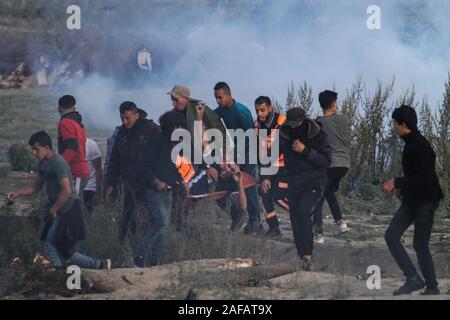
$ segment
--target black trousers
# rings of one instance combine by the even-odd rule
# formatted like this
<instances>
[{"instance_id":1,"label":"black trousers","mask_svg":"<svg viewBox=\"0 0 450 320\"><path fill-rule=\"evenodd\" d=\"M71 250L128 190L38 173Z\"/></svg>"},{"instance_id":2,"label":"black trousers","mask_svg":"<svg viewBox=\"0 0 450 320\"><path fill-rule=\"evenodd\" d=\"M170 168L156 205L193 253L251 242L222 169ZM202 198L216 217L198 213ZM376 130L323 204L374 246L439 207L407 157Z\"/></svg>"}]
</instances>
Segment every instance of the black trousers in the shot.
<instances>
[{"instance_id":1,"label":"black trousers","mask_svg":"<svg viewBox=\"0 0 450 320\"><path fill-rule=\"evenodd\" d=\"M276 211L274 206L274 202L275 202L286 210L290 209L289 208L288 203L288 190L287 177L278 174L271 179L271 188L265 194L260 187L259 194L261 198L263 207L265 214L266 221L270 227L273 225L278 225L278 215Z\"/></svg>"},{"instance_id":2,"label":"black trousers","mask_svg":"<svg viewBox=\"0 0 450 320\"><path fill-rule=\"evenodd\" d=\"M427 203L414 207L408 207L402 204L400 208L395 214L385 234L385 240L392 255L399 266L408 279L418 274L409 256L401 242L401 237L410 225L414 223L415 228L414 231L413 246L417 256L419 265L423 276L424 277L428 288L435 288L438 284L436 278L433 261L429 249L429 242L431 235L435 212L439 205L439 202Z\"/></svg>"},{"instance_id":3,"label":"black trousers","mask_svg":"<svg viewBox=\"0 0 450 320\"><path fill-rule=\"evenodd\" d=\"M129 228L133 234L136 232L136 224L137 212L140 206L146 206L145 190L135 191L131 190L131 188L125 188L124 193L124 199L123 208L120 219L119 224L119 240L122 244L128 232Z\"/></svg>"},{"instance_id":4,"label":"black trousers","mask_svg":"<svg viewBox=\"0 0 450 320\"><path fill-rule=\"evenodd\" d=\"M340 180L347 174L349 168L341 167L336 167L332 168L327 168L327 183L324 192L324 196L320 201L314 213L314 225L316 229L316 232L323 234L323 206L325 199L327 200L330 210L335 221L336 222L342 219L342 215L338 201L335 194L339 189Z\"/></svg>"},{"instance_id":5,"label":"black trousers","mask_svg":"<svg viewBox=\"0 0 450 320\"><path fill-rule=\"evenodd\" d=\"M90 213L93 211L94 207L94 200L96 193L95 191L89 190L84 190L83 192L84 196L83 200L84 202L84 206L89 213Z\"/></svg>"},{"instance_id":6,"label":"black trousers","mask_svg":"<svg viewBox=\"0 0 450 320\"><path fill-rule=\"evenodd\" d=\"M323 194L323 187L319 187L315 188L311 188L298 191L289 191L288 196L290 218L293 232L294 240L299 257L301 258L306 255L312 255L313 251L313 214Z\"/></svg>"}]
</instances>

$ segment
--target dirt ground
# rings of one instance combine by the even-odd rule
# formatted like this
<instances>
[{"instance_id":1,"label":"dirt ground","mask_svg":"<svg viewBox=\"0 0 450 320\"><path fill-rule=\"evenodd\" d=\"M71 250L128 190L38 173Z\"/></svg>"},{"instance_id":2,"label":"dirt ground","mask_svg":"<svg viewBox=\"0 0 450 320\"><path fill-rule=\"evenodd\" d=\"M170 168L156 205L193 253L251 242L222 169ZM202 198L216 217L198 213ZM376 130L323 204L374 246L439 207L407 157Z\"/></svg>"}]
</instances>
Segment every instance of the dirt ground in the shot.
<instances>
[{"instance_id":1,"label":"dirt ground","mask_svg":"<svg viewBox=\"0 0 450 320\"><path fill-rule=\"evenodd\" d=\"M228 229L229 220L226 214L210 204L198 207L192 213L191 226L181 233L171 227L167 247L167 257L164 265L142 269L130 268L132 240L129 247L121 247L118 243L115 222L118 209L101 205L88 220L88 243L84 249L95 256L112 257L116 268L110 271L82 270L82 276L94 285L88 292L61 295L57 289L42 282L44 276L51 278L61 271L47 270L44 275L38 274L30 278L31 263L35 253L42 248L38 238L43 223L30 213L45 203L44 194L18 200L12 208L0 203L0 299L185 299L190 289L195 293L197 299L422 299L419 295L392 297L392 291L403 283L403 276L387 250L383 236L389 222L398 204L395 200L375 197L369 201L354 195L340 198L345 218L348 222L351 231L337 237L332 236L334 225L327 206L324 213L325 245L315 245L314 260L314 272L299 271L298 259L293 241L288 214L280 209L281 229L284 236L280 239L267 239L261 236L245 236L242 231L232 233ZM31 105L33 91L22 96L16 92L0 92L0 121L7 125L0 128L0 145L2 150L13 143L24 142L31 131L40 128L52 130L56 123L47 95L37 96L39 103ZM449 299L450 279L450 220L447 214L441 212L437 215L430 245L443 295L430 297L426 299ZM0 177L0 193L2 194L28 182L34 177L32 173L8 172L6 177ZM367 289L367 269L372 264L381 268L381 289ZM412 255L412 228L404 235L404 244ZM20 257L24 262L24 266L14 269L8 266L14 257ZM107 134L98 131L95 135L103 146ZM6 162L5 153L1 153L0 161ZM14 104L16 108L6 108Z\"/></svg>"},{"instance_id":2,"label":"dirt ground","mask_svg":"<svg viewBox=\"0 0 450 320\"><path fill-rule=\"evenodd\" d=\"M41 224L29 214L34 205L32 201L17 201L15 209L0 207L0 218L7 223L2 223L2 267L0 271L0 295L5 299L184 299L191 289L198 299L423 299L416 294L409 296L393 297L391 292L403 283L403 276L387 250L382 236L391 215L347 215L351 231L338 237L332 236L333 223L329 217L325 219L325 245L315 245L315 259L314 272L300 271L287 213L281 212L283 238L274 240L258 236L245 236L242 231L230 233L227 218L211 218L205 227L211 231L201 239L191 239L187 234L177 235L175 230L171 229L173 239L169 240L168 250L180 252L171 254L171 261L161 266L142 269L119 267L110 271L82 270L82 275L102 290L94 290L69 297L47 285L39 277L31 281L26 276L30 271L31 260L35 252L40 250L39 243L30 239L39 235ZM450 243L441 225L436 225L431 242L431 247L442 292L447 294L426 299L449 299L450 279L449 273L450 257ZM381 268L381 289L367 289L367 267L375 264ZM28 174L12 173L9 178L0 180L1 192L6 185L22 184L32 176ZM29 264L18 269L9 269L7 263L15 256L21 256ZM412 255L412 234L410 229L404 237L404 243ZM199 208L197 219L204 219L203 212ZM215 247L214 254L202 248ZM192 251L196 253L194 260L184 259L193 255ZM182 247L181 243L193 242ZM34 202L43 201L37 197ZM198 229L203 234L205 229ZM349 199L345 199L346 206Z\"/></svg>"}]
</instances>

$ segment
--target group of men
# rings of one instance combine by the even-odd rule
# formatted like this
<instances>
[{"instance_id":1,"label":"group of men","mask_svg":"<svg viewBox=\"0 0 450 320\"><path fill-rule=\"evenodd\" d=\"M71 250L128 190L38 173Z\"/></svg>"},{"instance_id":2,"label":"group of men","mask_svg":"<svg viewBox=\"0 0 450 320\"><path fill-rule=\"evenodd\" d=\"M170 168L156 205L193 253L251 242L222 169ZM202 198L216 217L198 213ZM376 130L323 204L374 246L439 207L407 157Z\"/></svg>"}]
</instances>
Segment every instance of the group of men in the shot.
<instances>
[{"instance_id":1,"label":"group of men","mask_svg":"<svg viewBox=\"0 0 450 320\"><path fill-rule=\"evenodd\" d=\"M229 207L231 221L230 230L240 230L244 210L248 211L248 220L243 230L245 234L260 234L265 230L259 214L263 211L268 228L266 236L281 237L280 224L276 205L288 211L297 252L305 272L313 269L313 243L324 244L322 205L326 199L336 225L334 236L349 231L340 209L336 196L340 181L349 170L349 126L345 117L337 113L337 93L329 90L321 92L318 99L324 115L312 120L300 107L287 110L286 115L278 113L267 96L260 96L255 101L256 122L247 107L234 99L228 83L218 82L213 90L218 107L213 110L200 100L192 98L188 88L177 84L169 93L173 107L159 118L159 125L147 118L146 112L130 101L123 102L119 108L122 123L109 140L103 175L104 198L109 202L119 189L123 190L124 203L120 223L119 239L123 242L129 230L136 231L136 213L140 203L145 206L150 216L150 225L141 245L134 251L133 266L158 265L163 261L165 243L171 212L179 220L183 220L183 204L212 199L223 209ZM29 143L39 162L38 176L34 184L9 194L10 199L35 193L46 183L49 200L49 219L43 234L46 255L57 266L72 263L91 268L109 268L112 261L93 259L73 250L77 241L84 239L83 222L83 202L85 209L92 209L92 192L83 193L89 177L96 182L95 192L100 195L101 160L95 156L91 157L91 170L86 159L86 133L72 96L63 96L59 102L60 120L58 144L60 156L53 151L50 137L44 132L38 132L31 137ZM383 186L384 192L394 192L402 195L402 205L385 234L388 246L407 278L406 284L393 294L404 294L423 288L425 284L414 268L399 239L409 225L415 222L416 227L414 243L427 287L425 294L438 293L436 278L428 246L434 213L442 196L434 167L435 155L430 145L417 130L417 119L414 109L408 106L401 106L393 112L394 129L406 142L403 158L404 177L388 181ZM187 154L179 153L174 160L173 151L183 130L200 137L201 144L192 143L193 148L200 148L203 155L208 152L210 141L204 136L207 129L216 129L225 137L228 130L255 130L258 140L258 163L250 163L250 147L245 143L243 162L238 162L239 150L232 144L232 162L227 159L212 164L203 160L196 164ZM270 153L275 142L279 147L276 161L268 164L259 160ZM266 166L276 167L273 174L261 173ZM222 151L226 153L229 146L224 144ZM195 127L200 122L200 133ZM258 185L257 171L261 172ZM82 201L87 194L89 201Z\"/></svg>"}]
</instances>

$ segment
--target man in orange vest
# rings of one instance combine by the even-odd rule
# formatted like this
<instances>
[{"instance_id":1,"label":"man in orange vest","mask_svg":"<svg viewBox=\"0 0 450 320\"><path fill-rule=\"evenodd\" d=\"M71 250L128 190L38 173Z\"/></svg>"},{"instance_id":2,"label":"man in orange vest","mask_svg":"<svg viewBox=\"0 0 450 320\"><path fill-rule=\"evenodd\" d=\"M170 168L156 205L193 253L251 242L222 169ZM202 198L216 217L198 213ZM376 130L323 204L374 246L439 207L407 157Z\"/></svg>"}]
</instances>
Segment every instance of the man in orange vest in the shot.
<instances>
[{"instance_id":1,"label":"man in orange vest","mask_svg":"<svg viewBox=\"0 0 450 320\"><path fill-rule=\"evenodd\" d=\"M271 165L278 167L278 172L274 175L260 175L261 184L259 192L260 194L266 219L269 229L265 236L281 237L281 233L279 226L279 222L278 215L274 207L274 201L288 212L289 208L287 198L287 176L284 164L284 154L280 153L277 162ZM255 123L255 127L258 137L259 146L258 159L265 156L264 152L270 152L272 144L276 137L277 131L285 122L286 116L273 111L273 109L270 98L266 96L260 96L255 101L255 108L257 119ZM267 139L263 138L260 134L260 130L267 130ZM265 165L259 164L260 168Z\"/></svg>"}]
</instances>

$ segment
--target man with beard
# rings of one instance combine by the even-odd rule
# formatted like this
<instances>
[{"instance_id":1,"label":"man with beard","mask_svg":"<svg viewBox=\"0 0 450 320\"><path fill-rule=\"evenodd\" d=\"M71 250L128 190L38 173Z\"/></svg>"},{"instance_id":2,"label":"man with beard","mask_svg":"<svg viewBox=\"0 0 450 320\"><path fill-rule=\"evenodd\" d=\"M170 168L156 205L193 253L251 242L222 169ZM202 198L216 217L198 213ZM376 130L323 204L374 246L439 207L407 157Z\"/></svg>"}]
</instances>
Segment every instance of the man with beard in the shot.
<instances>
[{"instance_id":1,"label":"man with beard","mask_svg":"<svg viewBox=\"0 0 450 320\"><path fill-rule=\"evenodd\" d=\"M281 232L279 228L279 221L277 211L275 210L274 203L275 202L286 210L289 210L287 195L288 186L286 169L284 162L284 154L280 152L277 162L272 165L278 169L276 174L272 175L261 175L260 194L266 219L269 229L266 235L276 237L281 236ZM269 97L261 96L255 100L255 109L257 116L257 120L255 123L255 128L258 136L259 158L263 157L265 152L270 152L272 144L276 139L277 129L280 129L286 120L286 116L278 113L274 111ZM267 130L267 138L263 140L259 130Z\"/></svg>"}]
</instances>

